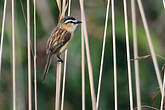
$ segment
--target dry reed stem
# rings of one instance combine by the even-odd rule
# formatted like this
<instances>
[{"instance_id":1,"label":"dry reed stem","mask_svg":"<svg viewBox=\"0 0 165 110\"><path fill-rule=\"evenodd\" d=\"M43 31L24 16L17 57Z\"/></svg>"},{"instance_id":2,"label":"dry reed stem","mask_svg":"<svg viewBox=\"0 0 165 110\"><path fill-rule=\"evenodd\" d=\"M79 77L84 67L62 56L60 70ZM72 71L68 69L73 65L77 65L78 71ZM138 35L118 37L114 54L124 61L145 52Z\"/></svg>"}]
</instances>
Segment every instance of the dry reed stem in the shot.
<instances>
[{"instance_id":1,"label":"dry reed stem","mask_svg":"<svg viewBox=\"0 0 165 110\"><path fill-rule=\"evenodd\" d=\"M82 55L81 61L81 65L82 79L82 110L85 110L85 54L84 49L85 51L84 46L84 38L83 29L83 25L81 25L81 57ZM81 19L82 19L82 18L81 17Z\"/></svg>"},{"instance_id":2,"label":"dry reed stem","mask_svg":"<svg viewBox=\"0 0 165 110\"><path fill-rule=\"evenodd\" d=\"M163 0L164 10L165 8L165 0Z\"/></svg>"},{"instance_id":3,"label":"dry reed stem","mask_svg":"<svg viewBox=\"0 0 165 110\"><path fill-rule=\"evenodd\" d=\"M156 56L165 61L165 58L163 56L157 55Z\"/></svg>"},{"instance_id":4,"label":"dry reed stem","mask_svg":"<svg viewBox=\"0 0 165 110\"><path fill-rule=\"evenodd\" d=\"M65 53L64 67L63 80L62 93L61 106L61 110L63 110L64 106L64 100L65 88L65 84L66 80L65 82L66 76L66 71L67 59L67 55L68 51L66 48ZM68 14L69 17L70 15L70 10L71 0L69 0ZM64 10L65 6L64 4L66 4L66 1L65 0L63 2L63 8Z\"/></svg>"},{"instance_id":5,"label":"dry reed stem","mask_svg":"<svg viewBox=\"0 0 165 110\"><path fill-rule=\"evenodd\" d=\"M26 24L27 24L25 13L22 1L20 0L21 7L24 19Z\"/></svg>"},{"instance_id":6,"label":"dry reed stem","mask_svg":"<svg viewBox=\"0 0 165 110\"><path fill-rule=\"evenodd\" d=\"M151 55L144 55L146 56L141 56L130 60L133 60L131 61L138 60L143 60L151 57ZM155 56L165 61L165 58L159 55L157 55Z\"/></svg>"},{"instance_id":7,"label":"dry reed stem","mask_svg":"<svg viewBox=\"0 0 165 110\"><path fill-rule=\"evenodd\" d=\"M61 0L56 0L59 11L60 15L62 11L61 8Z\"/></svg>"},{"instance_id":8,"label":"dry reed stem","mask_svg":"<svg viewBox=\"0 0 165 110\"><path fill-rule=\"evenodd\" d=\"M160 110L163 110L164 100L164 95L165 83L165 71L164 69L164 73L163 84L163 89L162 93L161 102Z\"/></svg>"},{"instance_id":9,"label":"dry reed stem","mask_svg":"<svg viewBox=\"0 0 165 110\"><path fill-rule=\"evenodd\" d=\"M65 17L66 9L67 11L68 4L66 4L64 8L60 17L60 19L64 17Z\"/></svg>"},{"instance_id":10,"label":"dry reed stem","mask_svg":"<svg viewBox=\"0 0 165 110\"><path fill-rule=\"evenodd\" d=\"M66 80L65 82L66 76L66 71L67 57L67 50L65 50L65 55L64 68L63 79L62 92L61 106L61 110L63 110L64 106L64 100L65 88L65 84Z\"/></svg>"},{"instance_id":11,"label":"dry reed stem","mask_svg":"<svg viewBox=\"0 0 165 110\"><path fill-rule=\"evenodd\" d=\"M66 0L63 0L62 7L62 12L66 11L65 10L66 4ZM65 15L64 14L64 16L65 16Z\"/></svg>"},{"instance_id":12,"label":"dry reed stem","mask_svg":"<svg viewBox=\"0 0 165 110\"><path fill-rule=\"evenodd\" d=\"M142 0L137 0L139 8L143 23L147 38L148 44L149 44L149 48L151 53L152 58L155 70L158 82L161 93L162 93L162 82L160 74L159 68L156 57L152 43L150 34L148 26L145 15L141 1Z\"/></svg>"},{"instance_id":13,"label":"dry reed stem","mask_svg":"<svg viewBox=\"0 0 165 110\"><path fill-rule=\"evenodd\" d=\"M131 71L130 56L129 40L128 29L128 24L127 11L127 7L126 0L123 0L124 6L124 10L125 24L126 39L126 44L127 54L127 58L128 72L129 87L130 104L130 110L133 110L133 101L132 90L132 86Z\"/></svg>"},{"instance_id":14,"label":"dry reed stem","mask_svg":"<svg viewBox=\"0 0 165 110\"><path fill-rule=\"evenodd\" d=\"M82 110L85 110L85 53L84 42L84 38L83 25L81 25L81 57L82 55L81 61L81 65L82 79ZM81 21L83 19L81 15Z\"/></svg>"},{"instance_id":15,"label":"dry reed stem","mask_svg":"<svg viewBox=\"0 0 165 110\"><path fill-rule=\"evenodd\" d=\"M114 0L111 0L112 10L112 32L113 36L112 34L113 40L113 56L114 70L114 91L115 105L115 110L117 110L118 109L117 104L117 71L116 56L116 43L115 28L115 17L114 4Z\"/></svg>"},{"instance_id":16,"label":"dry reed stem","mask_svg":"<svg viewBox=\"0 0 165 110\"><path fill-rule=\"evenodd\" d=\"M31 87L31 52L30 48L31 50L30 41L30 0L27 0L27 39L28 53L28 109L31 110L32 110L32 102Z\"/></svg>"},{"instance_id":17,"label":"dry reed stem","mask_svg":"<svg viewBox=\"0 0 165 110\"><path fill-rule=\"evenodd\" d=\"M163 74L165 70L165 65L164 63L161 70L162 74Z\"/></svg>"},{"instance_id":18,"label":"dry reed stem","mask_svg":"<svg viewBox=\"0 0 165 110\"><path fill-rule=\"evenodd\" d=\"M59 110L60 108L60 90L61 86L60 88L61 82L61 70L62 66L61 62L59 62L57 61L56 75L56 92L55 105L55 110ZM60 20L62 15L60 14L63 13L62 11L61 13L61 0L56 0L58 6L59 12L59 20ZM62 10L64 11L64 9Z\"/></svg>"},{"instance_id":19,"label":"dry reed stem","mask_svg":"<svg viewBox=\"0 0 165 110\"><path fill-rule=\"evenodd\" d=\"M99 106L100 92L101 87L102 75L103 68L104 56L105 46L106 40L106 36L107 28L108 20L109 10L110 0L108 0L106 13L106 17L104 31L103 43L102 48L102 52L101 61L100 68L99 81L98 85L97 98L97 110Z\"/></svg>"},{"instance_id":20,"label":"dry reed stem","mask_svg":"<svg viewBox=\"0 0 165 110\"><path fill-rule=\"evenodd\" d=\"M3 45L4 33L5 25L6 11L7 4L7 0L4 0L4 7L3 14L2 25L1 38L0 51L0 80L1 78L1 71L2 59L2 55Z\"/></svg>"},{"instance_id":21,"label":"dry reed stem","mask_svg":"<svg viewBox=\"0 0 165 110\"><path fill-rule=\"evenodd\" d=\"M34 101L35 105L35 110L37 110L37 103L38 105L37 100L37 73L36 60L37 57L36 52L37 54L36 45L36 0L33 0L34 6L34 89L35 103Z\"/></svg>"},{"instance_id":22,"label":"dry reed stem","mask_svg":"<svg viewBox=\"0 0 165 110\"><path fill-rule=\"evenodd\" d=\"M60 108L60 90L61 76L61 66L62 66L61 62L57 62L57 67L56 80L56 97L55 106L55 110L59 110Z\"/></svg>"},{"instance_id":23,"label":"dry reed stem","mask_svg":"<svg viewBox=\"0 0 165 110\"><path fill-rule=\"evenodd\" d=\"M15 3L14 2L16 1L12 0L12 63L13 77L13 110L16 110L16 85L15 72L16 74L15 65L16 65L15 60L15 21L14 23L15 17L15 12L14 7L15 9Z\"/></svg>"},{"instance_id":24,"label":"dry reed stem","mask_svg":"<svg viewBox=\"0 0 165 110\"><path fill-rule=\"evenodd\" d=\"M55 106L55 110L59 110L60 108L60 92L61 78L61 70L62 66L61 62L57 62L57 66L56 77L56 97ZM59 16L59 21L63 16L64 18L67 7L66 0L63 1L63 8L61 13L61 0L56 0L57 2L60 13ZM66 61L65 62L64 71L64 75L63 78L64 76L63 80L62 97L61 107L61 110L63 109L64 97L65 85L65 81L66 67ZM68 59L66 57L68 56L65 56L65 60ZM67 50L66 53L67 55Z\"/></svg>"},{"instance_id":25,"label":"dry reed stem","mask_svg":"<svg viewBox=\"0 0 165 110\"><path fill-rule=\"evenodd\" d=\"M133 45L134 55L134 59L138 57L138 47L137 43L136 28L136 15L135 4L135 0L131 0L131 5L132 19L132 23L133 37ZM135 60L134 63L135 73L135 77L136 91L136 96L137 104L138 108L136 109L141 110L141 102L140 87L139 72L139 65L138 60Z\"/></svg>"},{"instance_id":26,"label":"dry reed stem","mask_svg":"<svg viewBox=\"0 0 165 110\"><path fill-rule=\"evenodd\" d=\"M146 110L160 110L151 106L146 105L142 105L141 108L142 109L143 108ZM133 109L136 110L136 108L139 109L138 108L140 107L137 107L135 108ZM145 108L146 108L147 109L145 109Z\"/></svg>"},{"instance_id":27,"label":"dry reed stem","mask_svg":"<svg viewBox=\"0 0 165 110\"><path fill-rule=\"evenodd\" d=\"M71 8L71 0L69 0L68 12L68 16L70 16L71 10L70 12Z\"/></svg>"},{"instance_id":28,"label":"dry reed stem","mask_svg":"<svg viewBox=\"0 0 165 110\"><path fill-rule=\"evenodd\" d=\"M91 65L90 53L88 39L87 29L85 16L84 7L84 0L80 0L80 6L81 12L83 29L85 41L86 52L87 58L88 69L89 73L88 71L89 75L90 87L91 92L92 106L93 110L97 110L96 105L96 100L94 87L93 76L92 63Z\"/></svg>"},{"instance_id":29,"label":"dry reed stem","mask_svg":"<svg viewBox=\"0 0 165 110\"><path fill-rule=\"evenodd\" d=\"M148 58L152 56L150 55L147 55L143 56L137 57L133 59L130 60L132 61L139 60L143 60Z\"/></svg>"}]
</instances>

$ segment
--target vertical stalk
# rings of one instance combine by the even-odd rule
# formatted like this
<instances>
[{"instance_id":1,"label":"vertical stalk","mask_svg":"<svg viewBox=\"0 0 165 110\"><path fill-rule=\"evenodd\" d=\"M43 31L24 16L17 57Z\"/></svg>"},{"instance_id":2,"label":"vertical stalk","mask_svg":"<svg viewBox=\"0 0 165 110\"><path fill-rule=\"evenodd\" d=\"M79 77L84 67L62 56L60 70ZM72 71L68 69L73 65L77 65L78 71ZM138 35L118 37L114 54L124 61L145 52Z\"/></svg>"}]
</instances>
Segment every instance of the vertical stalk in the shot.
<instances>
[{"instance_id":1,"label":"vertical stalk","mask_svg":"<svg viewBox=\"0 0 165 110\"><path fill-rule=\"evenodd\" d=\"M14 23L15 17L14 18L15 12L14 7L15 9L15 2L14 4L15 0L12 0L12 63L13 77L13 110L16 110L16 85L15 72L16 72L15 67L16 63L15 62L15 21Z\"/></svg>"},{"instance_id":2,"label":"vertical stalk","mask_svg":"<svg viewBox=\"0 0 165 110\"><path fill-rule=\"evenodd\" d=\"M97 109L98 109L100 96L101 83L102 79L103 63L104 61L104 53L105 49L106 37L107 28L108 20L109 10L110 0L108 0L106 13L106 17L104 31L104 38L103 36L104 40L103 38L102 52L101 61L100 68L99 81L98 85L97 98L97 103L96 101L97 105Z\"/></svg>"},{"instance_id":3,"label":"vertical stalk","mask_svg":"<svg viewBox=\"0 0 165 110\"><path fill-rule=\"evenodd\" d=\"M62 11L66 11L64 10L66 5L66 0L63 0L62 9ZM65 15L64 14L64 16L65 16Z\"/></svg>"},{"instance_id":4,"label":"vertical stalk","mask_svg":"<svg viewBox=\"0 0 165 110\"><path fill-rule=\"evenodd\" d=\"M116 43L115 28L115 17L114 4L114 0L111 0L112 10L112 27L113 41L113 56L114 70L114 90L115 104L115 110L117 110L118 109L117 104L117 71L116 56Z\"/></svg>"},{"instance_id":5,"label":"vertical stalk","mask_svg":"<svg viewBox=\"0 0 165 110\"><path fill-rule=\"evenodd\" d=\"M126 0L123 0L124 6L124 10L125 24L126 39L126 43L127 55L127 59L128 73L129 86L129 90L130 102L130 110L133 110L133 99L132 90L132 86L131 71L130 56L129 40L128 29L128 22L127 13L127 9Z\"/></svg>"},{"instance_id":6,"label":"vertical stalk","mask_svg":"<svg viewBox=\"0 0 165 110\"><path fill-rule=\"evenodd\" d=\"M83 29L83 25L81 25L81 57L82 55L81 61L81 65L82 79L82 110L85 110L85 59L84 46L84 38ZM82 20L82 17L81 18Z\"/></svg>"},{"instance_id":7,"label":"vertical stalk","mask_svg":"<svg viewBox=\"0 0 165 110\"><path fill-rule=\"evenodd\" d=\"M164 77L163 84L163 88L161 100L161 105L160 110L163 110L164 100L164 95L165 83L165 70L164 72Z\"/></svg>"},{"instance_id":8,"label":"vertical stalk","mask_svg":"<svg viewBox=\"0 0 165 110\"><path fill-rule=\"evenodd\" d=\"M55 110L59 110L60 109L60 105L59 107L60 103L60 90L61 76L61 66L62 66L61 62L57 62L57 67L56 80L56 97L55 106Z\"/></svg>"},{"instance_id":9,"label":"vertical stalk","mask_svg":"<svg viewBox=\"0 0 165 110\"><path fill-rule=\"evenodd\" d=\"M27 39L28 53L28 109L31 110L32 110L32 101L31 96L32 98L31 91L31 58L30 43L30 0L27 0Z\"/></svg>"},{"instance_id":10,"label":"vertical stalk","mask_svg":"<svg viewBox=\"0 0 165 110\"><path fill-rule=\"evenodd\" d=\"M66 73L67 59L67 55L68 51L66 48L65 53L64 67L63 80L62 90L62 94L61 105L61 110L63 110L64 106L64 100L65 88L65 84L66 80L65 82L66 77ZM70 10L71 0L69 0L68 14L69 17L70 15ZM64 0L63 3L63 11L66 11L64 10L66 3L66 1ZM64 4L65 4L65 5L64 6Z\"/></svg>"},{"instance_id":11,"label":"vertical stalk","mask_svg":"<svg viewBox=\"0 0 165 110\"><path fill-rule=\"evenodd\" d=\"M66 76L66 71L67 57L67 51L69 50L65 50L65 55L64 68L63 81L62 89L62 93L61 106L61 110L63 110L64 106L64 98L65 88L65 84L66 80L65 82Z\"/></svg>"},{"instance_id":12,"label":"vertical stalk","mask_svg":"<svg viewBox=\"0 0 165 110\"><path fill-rule=\"evenodd\" d=\"M164 10L165 8L165 0L163 0Z\"/></svg>"},{"instance_id":13,"label":"vertical stalk","mask_svg":"<svg viewBox=\"0 0 165 110\"><path fill-rule=\"evenodd\" d=\"M92 106L93 110L97 110L96 104L96 100L94 87L93 76L93 71L90 57L90 53L88 39L87 29L85 16L84 7L84 0L80 0L80 6L81 12L83 29L85 41L86 52L87 58L88 69L89 73L88 71L89 75L90 87L91 92Z\"/></svg>"},{"instance_id":14,"label":"vertical stalk","mask_svg":"<svg viewBox=\"0 0 165 110\"><path fill-rule=\"evenodd\" d=\"M148 26L145 15L141 1L142 0L137 0L139 8L143 23L147 38L148 44L149 44L149 48L151 53L152 58L155 70L158 82L161 93L162 93L162 82L160 74L159 68L156 57L153 46L151 39L151 38Z\"/></svg>"},{"instance_id":15,"label":"vertical stalk","mask_svg":"<svg viewBox=\"0 0 165 110\"><path fill-rule=\"evenodd\" d=\"M163 106L164 102L163 104L164 100L164 95L165 83L165 70L164 72L163 85L163 89L162 93L161 104L160 110L163 110ZM165 0L163 0L164 10L165 8Z\"/></svg>"},{"instance_id":16,"label":"vertical stalk","mask_svg":"<svg viewBox=\"0 0 165 110\"><path fill-rule=\"evenodd\" d=\"M7 4L7 0L4 0L4 7L3 14L2 25L1 38L0 51L0 80L1 78L1 72L2 58L2 54L3 46L4 32L5 23L6 17L6 10Z\"/></svg>"},{"instance_id":17,"label":"vertical stalk","mask_svg":"<svg viewBox=\"0 0 165 110\"><path fill-rule=\"evenodd\" d=\"M138 48L137 43L136 28L136 15L135 4L135 0L131 0L131 5L132 19L132 23L133 37L133 45L134 55L134 59L137 58L138 58ZM137 106L137 109L140 110L141 110L141 102L140 87L139 72L139 65L138 60L135 60L134 63L135 73L135 77L136 91Z\"/></svg>"},{"instance_id":18,"label":"vertical stalk","mask_svg":"<svg viewBox=\"0 0 165 110\"><path fill-rule=\"evenodd\" d=\"M34 89L35 103L35 110L37 110L37 73L36 60L37 57L36 52L37 54L36 45L36 0L33 0L34 6Z\"/></svg>"}]
</instances>

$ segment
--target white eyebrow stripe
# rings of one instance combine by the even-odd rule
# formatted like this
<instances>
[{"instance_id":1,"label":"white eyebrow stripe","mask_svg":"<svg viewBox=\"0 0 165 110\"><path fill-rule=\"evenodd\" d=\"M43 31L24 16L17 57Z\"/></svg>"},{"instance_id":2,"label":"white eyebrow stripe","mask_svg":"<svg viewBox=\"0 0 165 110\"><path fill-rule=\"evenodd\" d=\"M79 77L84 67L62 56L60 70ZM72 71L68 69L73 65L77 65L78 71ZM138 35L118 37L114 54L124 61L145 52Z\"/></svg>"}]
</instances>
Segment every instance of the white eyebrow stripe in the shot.
<instances>
[{"instance_id":1,"label":"white eyebrow stripe","mask_svg":"<svg viewBox=\"0 0 165 110\"><path fill-rule=\"evenodd\" d=\"M78 21L76 20L67 20L63 23L67 23L71 21L75 23Z\"/></svg>"}]
</instances>

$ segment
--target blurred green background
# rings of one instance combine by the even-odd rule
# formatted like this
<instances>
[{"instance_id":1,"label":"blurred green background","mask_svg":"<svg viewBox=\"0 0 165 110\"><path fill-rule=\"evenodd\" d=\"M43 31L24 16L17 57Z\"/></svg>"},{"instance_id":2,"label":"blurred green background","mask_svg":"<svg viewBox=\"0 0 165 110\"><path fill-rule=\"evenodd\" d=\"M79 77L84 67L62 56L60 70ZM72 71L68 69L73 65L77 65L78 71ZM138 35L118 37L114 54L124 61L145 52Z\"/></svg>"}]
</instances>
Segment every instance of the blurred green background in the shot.
<instances>
[{"instance_id":1,"label":"blurred green background","mask_svg":"<svg viewBox=\"0 0 165 110\"><path fill-rule=\"evenodd\" d=\"M56 69L55 57L52 63L49 70L46 82L43 84L41 82L46 61L46 51L45 53L46 42L51 32L56 26L58 22L58 10L56 0L37 0L37 70L38 110L54 110L55 97ZM26 0L15 0L15 25L16 47L16 91L17 95L16 98L17 110L27 110L28 106L27 71L27 41L26 12ZM97 84L98 84L101 56L104 28L107 0L85 0L85 7L88 33L91 57L93 68L93 72L95 88L97 92ZM81 38L80 25L74 35L74 37L68 49L67 73L66 80L64 110L81 110ZM129 110L129 100L128 77L127 72L126 49L125 32L123 6L123 0L116 0L115 5L116 38L117 57L118 91L118 110ZM11 1L8 0L7 7L7 11L5 27L2 63L2 72L0 78L0 110L12 110L12 50L11 27ZM114 110L114 95L113 70L112 35L111 10L111 4L110 9L107 33L104 62L102 82L100 98L100 110ZM165 39L164 35L165 31L165 11L163 8L163 4L161 0L145 0L142 1L146 15L150 30L155 51L157 55L165 56ZM153 64L151 58L139 61L140 71L141 101L142 105L147 105L159 108L160 106L160 94L158 94L152 106L152 98L154 91L158 89L158 85ZM150 52L138 7L136 4L137 24L137 35L139 56L148 55ZM86 70L86 84L85 88L86 102L86 110L92 110L87 62L85 68ZM133 58L132 26L131 17L131 2L127 0L128 9L129 31L131 58ZM80 8L78 0L71 0L71 15L80 20ZM133 95L134 107L136 107L136 99L134 65L133 60L131 63L132 71ZM31 0L31 41L33 44L33 1ZM0 34L1 32L4 0L0 0ZM158 61L160 71L165 61L159 58ZM32 67L32 78L33 76L33 57L31 57ZM33 93L32 99L34 104L34 89L32 89ZM34 87L32 80L32 88Z\"/></svg>"}]
</instances>

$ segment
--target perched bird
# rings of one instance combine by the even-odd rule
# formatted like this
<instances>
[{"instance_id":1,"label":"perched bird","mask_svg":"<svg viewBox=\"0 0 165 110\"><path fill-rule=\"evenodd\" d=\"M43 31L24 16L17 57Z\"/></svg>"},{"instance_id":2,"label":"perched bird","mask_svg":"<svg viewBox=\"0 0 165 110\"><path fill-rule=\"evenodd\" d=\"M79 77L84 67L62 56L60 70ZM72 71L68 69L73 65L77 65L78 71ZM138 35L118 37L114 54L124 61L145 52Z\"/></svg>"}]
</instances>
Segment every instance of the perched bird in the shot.
<instances>
[{"instance_id":1,"label":"perched bird","mask_svg":"<svg viewBox=\"0 0 165 110\"><path fill-rule=\"evenodd\" d=\"M46 75L48 71L50 63L51 63L52 56L55 54L56 55L58 59L57 61L64 63L63 62L63 61L60 56L62 52L66 49L71 40L73 36L73 34L79 23L80 25L81 21L77 20L73 17L72 16L68 16L63 18L59 21L59 22L57 26L53 31L50 36L47 42L46 50L47 56L48 54L47 62L45 66L44 76L43 81L46 79Z\"/></svg>"}]
</instances>

